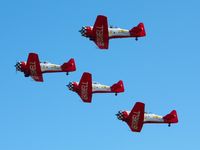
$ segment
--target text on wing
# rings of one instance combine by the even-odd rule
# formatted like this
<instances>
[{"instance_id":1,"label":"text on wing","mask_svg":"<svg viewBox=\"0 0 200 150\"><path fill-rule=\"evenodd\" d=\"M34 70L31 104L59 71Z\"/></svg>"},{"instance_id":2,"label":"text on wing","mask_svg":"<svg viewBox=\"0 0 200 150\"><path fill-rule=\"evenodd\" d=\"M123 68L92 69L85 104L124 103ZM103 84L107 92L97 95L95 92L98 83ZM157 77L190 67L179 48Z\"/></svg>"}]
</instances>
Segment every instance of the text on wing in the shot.
<instances>
[{"instance_id":1,"label":"text on wing","mask_svg":"<svg viewBox=\"0 0 200 150\"><path fill-rule=\"evenodd\" d=\"M103 35L104 37L103 32L103 24L101 27L97 27L96 30L96 41L97 45L102 46L104 46L104 40Z\"/></svg>"},{"instance_id":2,"label":"text on wing","mask_svg":"<svg viewBox=\"0 0 200 150\"><path fill-rule=\"evenodd\" d=\"M81 85L81 97L86 100L88 99L88 82L83 82Z\"/></svg>"}]
</instances>

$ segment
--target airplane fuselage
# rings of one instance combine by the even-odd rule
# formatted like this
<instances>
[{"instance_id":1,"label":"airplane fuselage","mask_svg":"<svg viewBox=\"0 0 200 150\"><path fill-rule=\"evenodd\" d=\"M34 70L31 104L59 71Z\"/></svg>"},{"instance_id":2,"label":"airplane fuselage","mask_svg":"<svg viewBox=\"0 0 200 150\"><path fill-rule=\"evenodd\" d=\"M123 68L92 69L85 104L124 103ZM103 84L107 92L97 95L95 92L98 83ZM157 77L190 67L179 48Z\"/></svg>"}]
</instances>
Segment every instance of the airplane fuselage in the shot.
<instances>
[{"instance_id":1,"label":"airplane fuselage","mask_svg":"<svg viewBox=\"0 0 200 150\"><path fill-rule=\"evenodd\" d=\"M111 92L111 90L110 86L99 84L101 83L92 83L92 92L95 93L102 93Z\"/></svg>"},{"instance_id":2,"label":"airplane fuselage","mask_svg":"<svg viewBox=\"0 0 200 150\"><path fill-rule=\"evenodd\" d=\"M144 113L144 119L143 123L164 123L164 121L163 116L158 115L154 114Z\"/></svg>"},{"instance_id":3,"label":"airplane fuselage","mask_svg":"<svg viewBox=\"0 0 200 150\"><path fill-rule=\"evenodd\" d=\"M109 37L110 39L113 38L122 38L131 37L129 30L125 29L117 28L108 28Z\"/></svg>"},{"instance_id":4,"label":"airplane fuselage","mask_svg":"<svg viewBox=\"0 0 200 150\"><path fill-rule=\"evenodd\" d=\"M164 121L163 116L158 115L156 114L148 113L144 113L144 119L143 123L164 123ZM128 111L124 111L127 113L127 117L128 116L130 112Z\"/></svg>"},{"instance_id":5,"label":"airplane fuselage","mask_svg":"<svg viewBox=\"0 0 200 150\"><path fill-rule=\"evenodd\" d=\"M61 65L54 64L47 62L43 62L45 63L41 62L40 64L42 73L53 72L62 72L62 70Z\"/></svg>"},{"instance_id":6,"label":"airplane fuselage","mask_svg":"<svg viewBox=\"0 0 200 150\"><path fill-rule=\"evenodd\" d=\"M40 66L42 74L43 73L47 73L48 71L48 73L53 72L62 72L62 70L61 65L54 64L47 62L40 62ZM34 69L32 68L27 68L26 66L27 62L18 62L16 65L17 70L23 72L28 72L25 70L30 69Z\"/></svg>"},{"instance_id":7,"label":"airplane fuselage","mask_svg":"<svg viewBox=\"0 0 200 150\"><path fill-rule=\"evenodd\" d=\"M92 85L92 93L110 93L111 91L111 87L106 85L103 85L99 83L93 82ZM79 85L79 82L73 82L77 84L75 85Z\"/></svg>"},{"instance_id":8,"label":"airplane fuselage","mask_svg":"<svg viewBox=\"0 0 200 150\"><path fill-rule=\"evenodd\" d=\"M108 28L108 34L110 39L115 38L122 38L131 37L131 35L129 31L130 30L118 28ZM93 30L93 26L91 26L92 31Z\"/></svg>"}]
</instances>

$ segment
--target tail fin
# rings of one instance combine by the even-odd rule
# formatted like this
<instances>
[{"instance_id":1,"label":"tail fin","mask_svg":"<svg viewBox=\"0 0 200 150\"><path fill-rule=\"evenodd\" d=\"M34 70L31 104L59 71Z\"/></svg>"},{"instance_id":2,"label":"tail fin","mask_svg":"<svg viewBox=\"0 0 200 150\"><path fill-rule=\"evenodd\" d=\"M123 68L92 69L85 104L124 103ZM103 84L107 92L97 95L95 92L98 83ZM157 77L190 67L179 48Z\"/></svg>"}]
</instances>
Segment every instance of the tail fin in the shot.
<instances>
[{"instance_id":1,"label":"tail fin","mask_svg":"<svg viewBox=\"0 0 200 150\"><path fill-rule=\"evenodd\" d=\"M136 103L130 113L127 119L127 121L126 121L130 128L133 132L140 132L143 126L144 116L144 114L145 104L141 102L136 102Z\"/></svg>"},{"instance_id":2,"label":"tail fin","mask_svg":"<svg viewBox=\"0 0 200 150\"><path fill-rule=\"evenodd\" d=\"M111 86L111 91L117 93L124 92L124 88L123 81L121 80Z\"/></svg>"},{"instance_id":3,"label":"tail fin","mask_svg":"<svg viewBox=\"0 0 200 150\"><path fill-rule=\"evenodd\" d=\"M136 37L141 37L146 36L145 28L143 23L139 23L136 27L134 27L130 30L129 31L131 35L131 36Z\"/></svg>"},{"instance_id":4,"label":"tail fin","mask_svg":"<svg viewBox=\"0 0 200 150\"><path fill-rule=\"evenodd\" d=\"M163 117L165 123L170 123L168 124L173 123L178 123L178 116L176 110L171 111L170 113Z\"/></svg>"},{"instance_id":5,"label":"tail fin","mask_svg":"<svg viewBox=\"0 0 200 150\"><path fill-rule=\"evenodd\" d=\"M61 64L61 69L66 72L71 72L76 71L76 67L75 62L73 58L70 59L70 60L62 65Z\"/></svg>"}]
</instances>

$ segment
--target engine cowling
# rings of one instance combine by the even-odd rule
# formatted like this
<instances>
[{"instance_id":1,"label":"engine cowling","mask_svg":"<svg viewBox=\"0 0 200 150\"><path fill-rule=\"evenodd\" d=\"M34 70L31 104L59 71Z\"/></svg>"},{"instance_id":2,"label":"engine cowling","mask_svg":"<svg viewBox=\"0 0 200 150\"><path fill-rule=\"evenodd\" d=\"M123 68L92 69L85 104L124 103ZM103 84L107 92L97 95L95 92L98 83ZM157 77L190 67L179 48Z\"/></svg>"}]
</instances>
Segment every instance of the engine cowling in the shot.
<instances>
[{"instance_id":1,"label":"engine cowling","mask_svg":"<svg viewBox=\"0 0 200 150\"><path fill-rule=\"evenodd\" d=\"M26 63L24 62L17 62L15 66L16 67L16 71L25 72L26 70Z\"/></svg>"},{"instance_id":2,"label":"engine cowling","mask_svg":"<svg viewBox=\"0 0 200 150\"><path fill-rule=\"evenodd\" d=\"M77 92L75 91L78 91L78 84L75 82L69 82L69 84L67 86L69 90Z\"/></svg>"},{"instance_id":3,"label":"engine cowling","mask_svg":"<svg viewBox=\"0 0 200 150\"><path fill-rule=\"evenodd\" d=\"M79 32L80 32L82 36L92 38L93 36L93 27L87 26L83 26Z\"/></svg>"},{"instance_id":4,"label":"engine cowling","mask_svg":"<svg viewBox=\"0 0 200 150\"><path fill-rule=\"evenodd\" d=\"M118 111L118 113L116 115L119 120L125 121L128 117L129 113L126 111Z\"/></svg>"}]
</instances>

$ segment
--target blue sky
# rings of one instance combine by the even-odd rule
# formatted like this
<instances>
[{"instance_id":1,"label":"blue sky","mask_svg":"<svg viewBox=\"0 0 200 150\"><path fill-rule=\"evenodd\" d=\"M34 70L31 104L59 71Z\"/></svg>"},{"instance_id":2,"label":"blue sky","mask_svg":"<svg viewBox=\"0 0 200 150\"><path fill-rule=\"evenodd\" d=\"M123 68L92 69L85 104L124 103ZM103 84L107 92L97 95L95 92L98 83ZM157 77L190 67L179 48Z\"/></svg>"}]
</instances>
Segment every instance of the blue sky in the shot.
<instances>
[{"instance_id":1,"label":"blue sky","mask_svg":"<svg viewBox=\"0 0 200 150\"><path fill-rule=\"evenodd\" d=\"M69 149L73 150L82 149L94 150L110 149L119 150L124 149L128 150L133 149L181 149L199 149L199 113L200 97L199 93L200 85L200 58L199 36L200 32L200 12L199 8L200 2L196 0L185 1L177 0L170 0L165 2L157 1L135 1L129 0L119 1L85 0L63 1L65 0L49 1L30 0L6 1L1 0L0 5L0 32L1 66L0 119L0 150L64 150ZM140 22L144 22L147 34L146 38L140 38L137 42L133 39L116 39L110 41L109 51L100 51L92 42L81 36L78 30L85 25L93 25L98 14L107 15L109 24L120 27L130 29ZM167 125L145 125L141 133L132 133L126 124L116 119L115 115L118 110L130 110L136 101L145 102L147 111L163 115L167 114L173 109L177 110L179 118L179 123L168 128ZM44 75L44 83L38 83L29 78L24 78L22 73L15 73L14 63L20 60L26 60L29 52L34 52L38 53L41 61L47 60L53 63L61 64L73 57L76 61L77 71L67 76L63 73ZM66 85L70 81L78 81L84 71L92 72L94 80L104 84L110 85L122 78L125 86L125 93L120 94L116 97L112 94L97 94L93 96L93 104L84 104L77 95L67 90Z\"/></svg>"}]
</instances>

